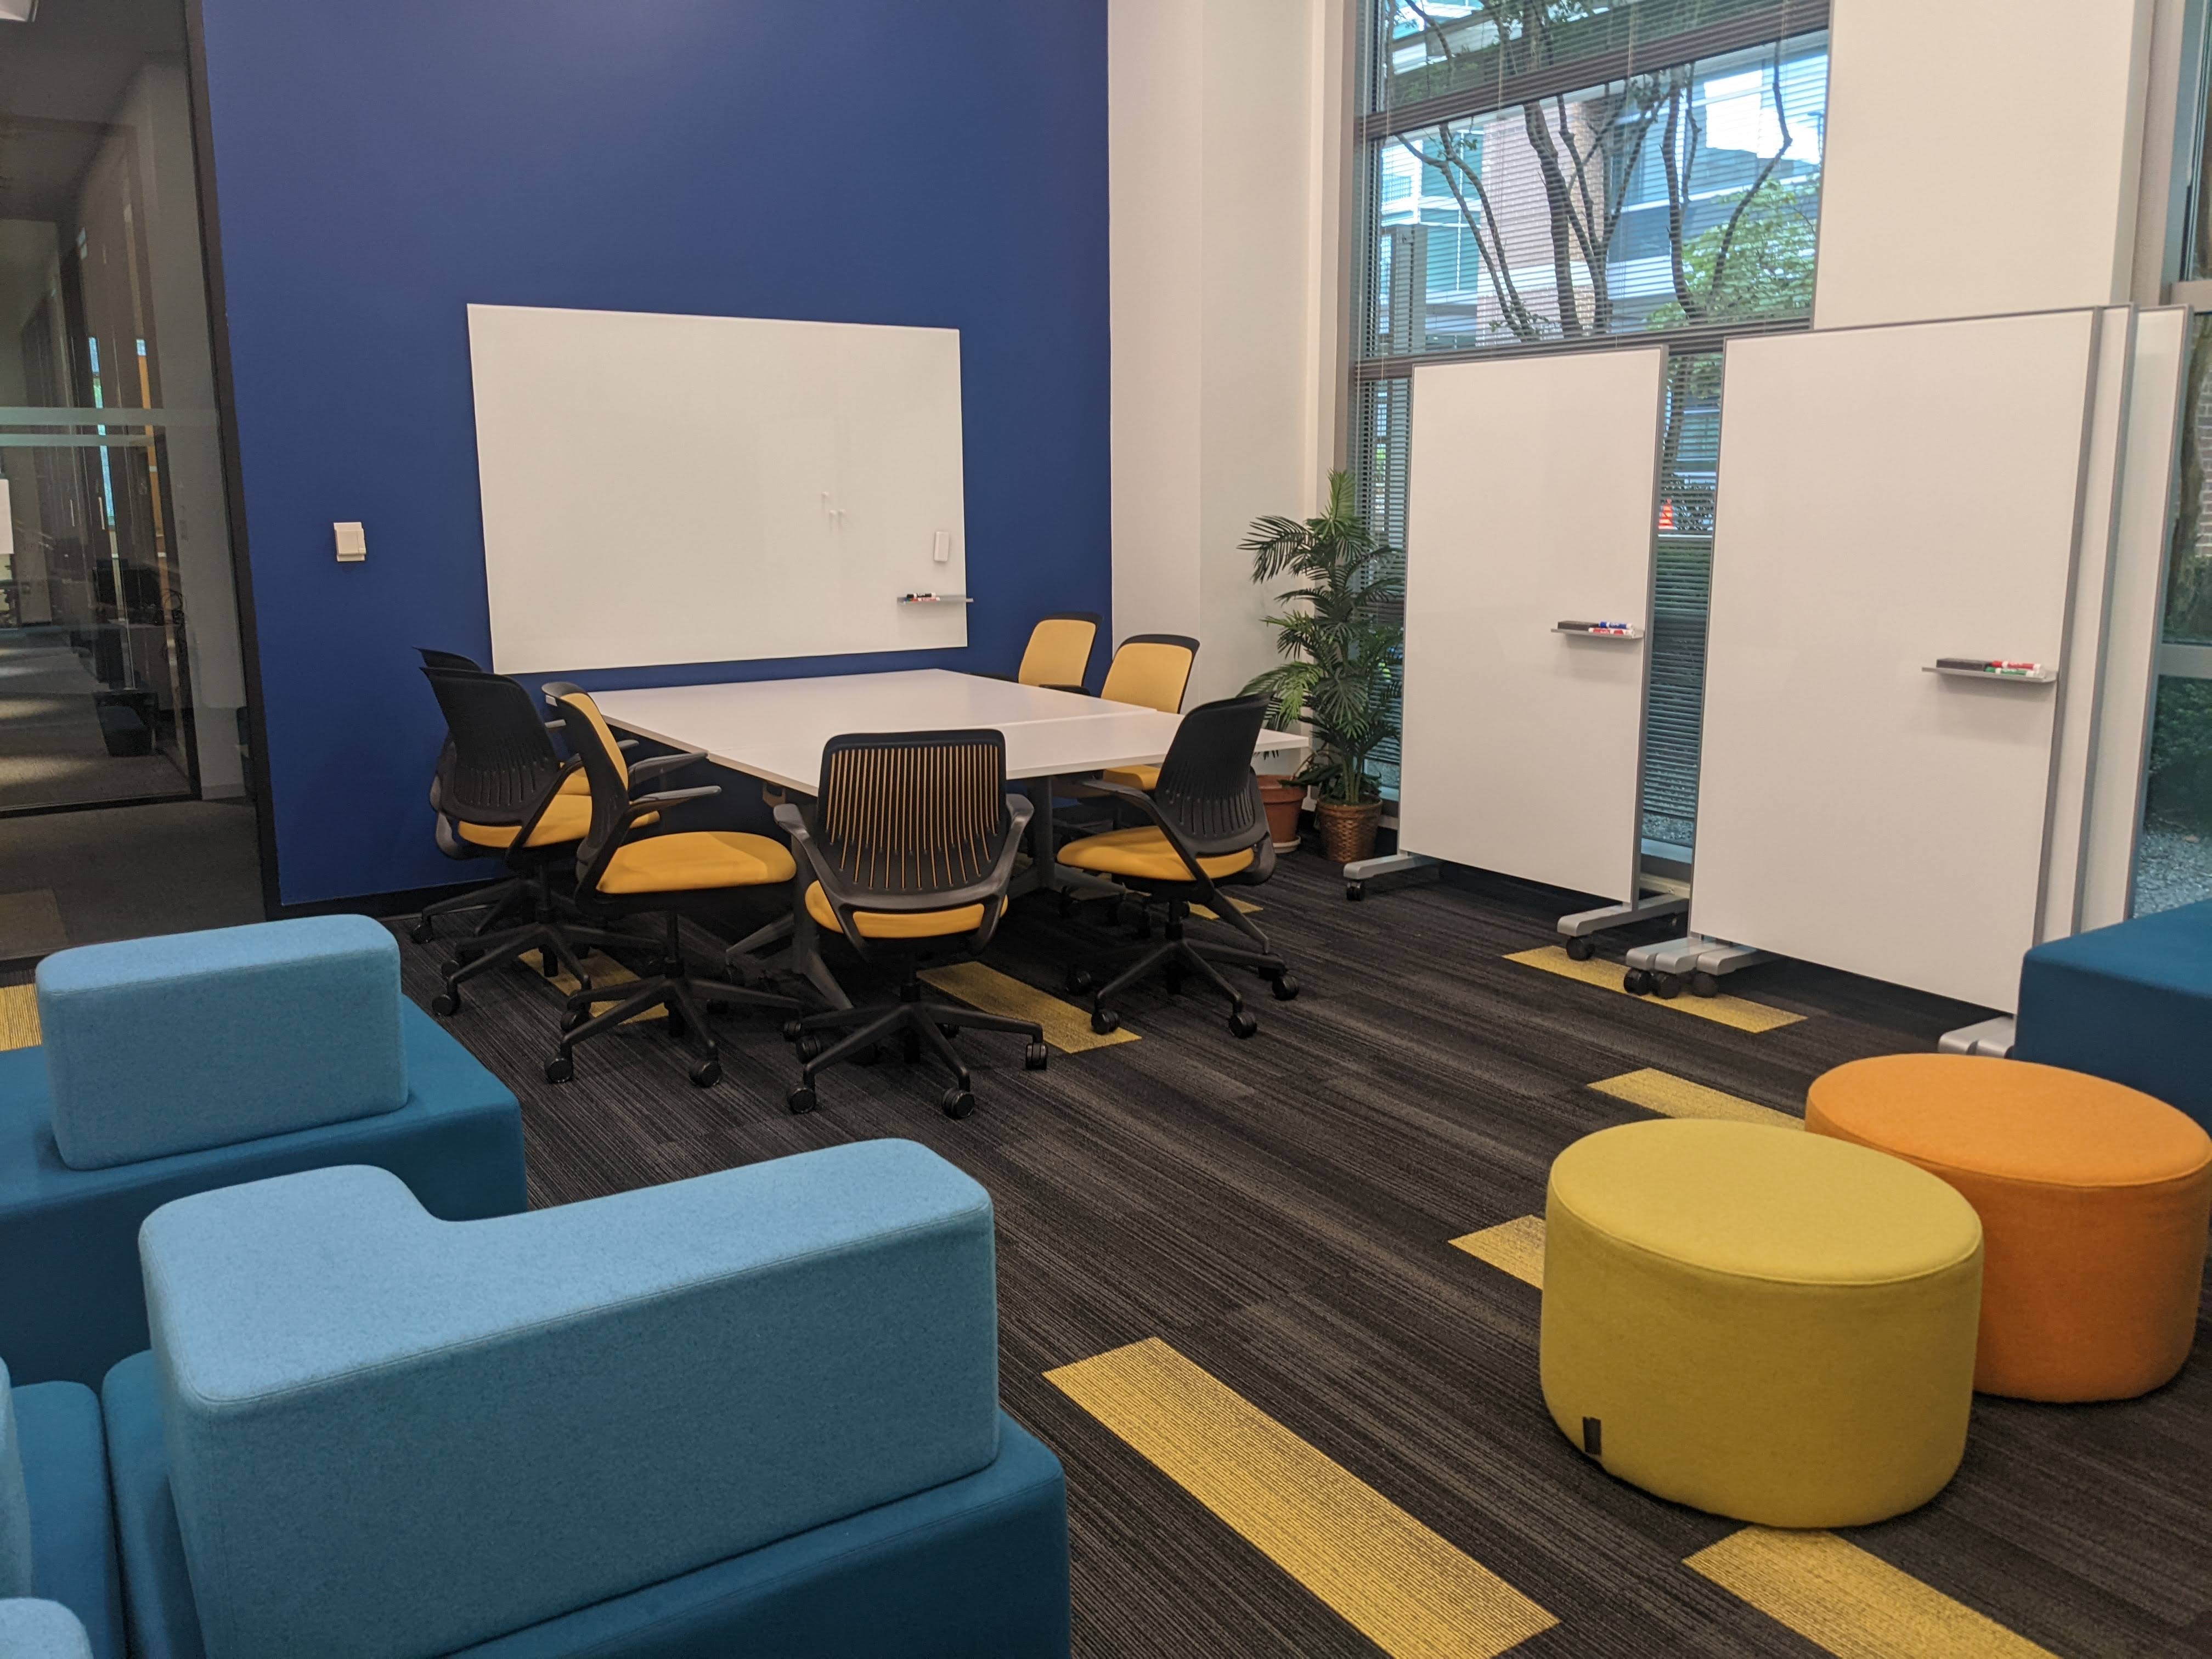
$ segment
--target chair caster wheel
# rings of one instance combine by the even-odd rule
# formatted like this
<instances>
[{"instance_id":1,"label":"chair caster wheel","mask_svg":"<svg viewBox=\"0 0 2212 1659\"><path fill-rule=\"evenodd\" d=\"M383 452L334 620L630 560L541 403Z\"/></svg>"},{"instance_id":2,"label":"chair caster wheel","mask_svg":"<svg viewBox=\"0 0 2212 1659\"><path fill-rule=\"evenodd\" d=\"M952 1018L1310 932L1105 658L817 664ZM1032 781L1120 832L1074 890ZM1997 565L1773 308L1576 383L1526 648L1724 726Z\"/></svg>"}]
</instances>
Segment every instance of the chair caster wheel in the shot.
<instances>
[{"instance_id":1,"label":"chair caster wheel","mask_svg":"<svg viewBox=\"0 0 2212 1659\"><path fill-rule=\"evenodd\" d=\"M1352 882L1346 884L1345 896L1349 902L1363 902L1365 896L1365 890L1363 883Z\"/></svg>"},{"instance_id":2,"label":"chair caster wheel","mask_svg":"<svg viewBox=\"0 0 2212 1659\"><path fill-rule=\"evenodd\" d=\"M717 1059L708 1059L699 1063L689 1071L689 1079L696 1086L702 1088L711 1087L720 1079L723 1071Z\"/></svg>"},{"instance_id":3,"label":"chair caster wheel","mask_svg":"<svg viewBox=\"0 0 2212 1659\"><path fill-rule=\"evenodd\" d=\"M804 1062L813 1060L822 1052L823 1045L820 1038L810 1034L799 1037L795 1043L795 1054Z\"/></svg>"},{"instance_id":4,"label":"chair caster wheel","mask_svg":"<svg viewBox=\"0 0 2212 1659\"><path fill-rule=\"evenodd\" d=\"M1088 969L1079 967L1071 967L1066 972L1065 979L1066 988L1072 994L1081 994L1091 988L1094 982L1093 976Z\"/></svg>"},{"instance_id":5,"label":"chair caster wheel","mask_svg":"<svg viewBox=\"0 0 2212 1659\"><path fill-rule=\"evenodd\" d=\"M1110 1034L1120 1025L1120 1016L1113 1009L1101 1008L1094 1011L1091 1017L1091 1024L1094 1032L1102 1035Z\"/></svg>"},{"instance_id":6,"label":"chair caster wheel","mask_svg":"<svg viewBox=\"0 0 2212 1659\"><path fill-rule=\"evenodd\" d=\"M1719 981L1717 975L1700 969L1692 975L1689 983L1689 988L1692 994L1700 998L1711 998L1719 994Z\"/></svg>"},{"instance_id":7,"label":"chair caster wheel","mask_svg":"<svg viewBox=\"0 0 2212 1659\"><path fill-rule=\"evenodd\" d=\"M567 1055L557 1055L546 1062L544 1068L544 1074L546 1083L552 1085L562 1085L572 1081L574 1074L573 1060Z\"/></svg>"},{"instance_id":8,"label":"chair caster wheel","mask_svg":"<svg viewBox=\"0 0 2212 1659\"><path fill-rule=\"evenodd\" d=\"M1578 962L1589 960L1594 957L1595 949L1595 943L1587 937L1571 937L1566 942L1565 947L1566 953L1571 959Z\"/></svg>"},{"instance_id":9,"label":"chair caster wheel","mask_svg":"<svg viewBox=\"0 0 2212 1659\"><path fill-rule=\"evenodd\" d=\"M1228 1026L1232 1034L1239 1039L1249 1038L1259 1030L1259 1023L1255 1016L1247 1011L1239 1008L1229 1017Z\"/></svg>"},{"instance_id":10,"label":"chair caster wheel","mask_svg":"<svg viewBox=\"0 0 2212 1659\"><path fill-rule=\"evenodd\" d=\"M795 1043L801 1042L805 1035L805 1030L800 1019L795 1018L785 1021L781 1029L781 1034L784 1040Z\"/></svg>"},{"instance_id":11,"label":"chair caster wheel","mask_svg":"<svg viewBox=\"0 0 2212 1659\"><path fill-rule=\"evenodd\" d=\"M1645 970L1638 969L1629 969L1624 972L1622 985L1624 991L1632 995L1644 995L1650 992L1652 975Z\"/></svg>"},{"instance_id":12,"label":"chair caster wheel","mask_svg":"<svg viewBox=\"0 0 2212 1659\"><path fill-rule=\"evenodd\" d=\"M429 917L425 916L419 919L409 930L409 936L413 944L426 945L431 942L434 935L434 924Z\"/></svg>"},{"instance_id":13,"label":"chair caster wheel","mask_svg":"<svg viewBox=\"0 0 2212 1659\"><path fill-rule=\"evenodd\" d=\"M1652 977L1652 988L1661 999L1671 1000L1679 996L1684 986L1683 976L1677 973L1656 973Z\"/></svg>"},{"instance_id":14,"label":"chair caster wheel","mask_svg":"<svg viewBox=\"0 0 2212 1659\"><path fill-rule=\"evenodd\" d=\"M434 995L429 1006L434 1014L443 1017L450 1017L457 1013L461 1006L461 997L457 989L449 988Z\"/></svg>"},{"instance_id":15,"label":"chair caster wheel","mask_svg":"<svg viewBox=\"0 0 2212 1659\"><path fill-rule=\"evenodd\" d=\"M945 1116L957 1120L967 1117L975 1109L975 1101L971 1091L955 1084L947 1089L941 1098L940 1106Z\"/></svg>"},{"instance_id":16,"label":"chair caster wheel","mask_svg":"<svg viewBox=\"0 0 2212 1659\"><path fill-rule=\"evenodd\" d=\"M1297 979L1286 974L1273 979L1271 988L1273 995L1278 1000L1287 1001L1296 999L1299 994L1301 988Z\"/></svg>"},{"instance_id":17,"label":"chair caster wheel","mask_svg":"<svg viewBox=\"0 0 2212 1659\"><path fill-rule=\"evenodd\" d=\"M1024 1059L1024 1069L1033 1072L1046 1071L1048 1063L1049 1051L1047 1044L1039 1041L1030 1042L1025 1048Z\"/></svg>"},{"instance_id":18,"label":"chair caster wheel","mask_svg":"<svg viewBox=\"0 0 2212 1659\"><path fill-rule=\"evenodd\" d=\"M786 1097L788 1111L793 1115L806 1115L815 1110L818 1103L815 1089L809 1085L802 1084L793 1087Z\"/></svg>"}]
</instances>

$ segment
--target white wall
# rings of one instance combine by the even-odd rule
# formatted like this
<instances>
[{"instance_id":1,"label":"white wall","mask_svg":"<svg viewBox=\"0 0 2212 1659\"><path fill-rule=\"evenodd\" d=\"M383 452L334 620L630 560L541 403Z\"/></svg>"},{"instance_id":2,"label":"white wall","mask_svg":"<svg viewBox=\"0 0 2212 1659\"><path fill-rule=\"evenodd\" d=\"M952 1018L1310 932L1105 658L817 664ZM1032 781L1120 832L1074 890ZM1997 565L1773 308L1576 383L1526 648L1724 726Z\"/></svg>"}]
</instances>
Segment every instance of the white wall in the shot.
<instances>
[{"instance_id":1,"label":"white wall","mask_svg":"<svg viewBox=\"0 0 2212 1659\"><path fill-rule=\"evenodd\" d=\"M2152 0L1834 0L1814 318L1819 328L2094 306L2129 301L2135 255Z\"/></svg>"},{"instance_id":2,"label":"white wall","mask_svg":"<svg viewBox=\"0 0 2212 1659\"><path fill-rule=\"evenodd\" d=\"M1275 658L1265 627L1266 600L1237 544L1255 516L1314 511L1326 465L1341 448L1343 191L1346 0L1110 0L1109 15L1110 265L1115 635L1175 631L1202 641L1188 702L1230 695Z\"/></svg>"}]
</instances>

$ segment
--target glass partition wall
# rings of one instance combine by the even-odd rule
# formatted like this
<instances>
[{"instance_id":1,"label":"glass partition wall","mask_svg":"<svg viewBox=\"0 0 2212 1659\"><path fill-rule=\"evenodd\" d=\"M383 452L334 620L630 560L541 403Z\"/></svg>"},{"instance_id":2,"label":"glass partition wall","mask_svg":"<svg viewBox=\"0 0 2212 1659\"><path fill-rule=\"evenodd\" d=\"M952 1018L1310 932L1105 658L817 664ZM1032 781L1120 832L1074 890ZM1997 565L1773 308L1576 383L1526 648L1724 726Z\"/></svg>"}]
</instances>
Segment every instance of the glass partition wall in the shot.
<instances>
[{"instance_id":1,"label":"glass partition wall","mask_svg":"<svg viewBox=\"0 0 2212 1659\"><path fill-rule=\"evenodd\" d=\"M0 962L92 939L260 916L259 876L246 733L246 685L216 411L182 0L45 0L27 21L0 18ZM202 869L191 850L210 847L219 854Z\"/></svg>"}]
</instances>

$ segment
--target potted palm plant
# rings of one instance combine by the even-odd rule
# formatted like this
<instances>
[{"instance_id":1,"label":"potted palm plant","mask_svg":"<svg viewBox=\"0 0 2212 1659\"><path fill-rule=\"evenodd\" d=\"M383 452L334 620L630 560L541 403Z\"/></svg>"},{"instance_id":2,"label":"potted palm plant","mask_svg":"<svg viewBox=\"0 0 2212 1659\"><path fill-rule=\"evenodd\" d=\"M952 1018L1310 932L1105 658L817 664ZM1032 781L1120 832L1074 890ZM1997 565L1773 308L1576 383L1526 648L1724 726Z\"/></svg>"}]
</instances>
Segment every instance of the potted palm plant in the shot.
<instances>
[{"instance_id":1,"label":"potted palm plant","mask_svg":"<svg viewBox=\"0 0 2212 1659\"><path fill-rule=\"evenodd\" d=\"M1370 855L1382 805L1380 788L1368 769L1373 750L1395 737L1402 649L1403 554L1373 535L1355 512L1350 475L1339 470L1329 476L1327 507L1322 515L1302 521L1273 514L1255 520L1240 547L1253 555L1253 580L1263 585L1289 575L1296 584L1276 595L1279 611L1267 619L1284 661L1251 679L1243 692L1267 697L1271 726L1302 719L1308 726L1313 750L1295 780L1317 791L1316 818L1328 856L1341 864Z\"/></svg>"}]
</instances>

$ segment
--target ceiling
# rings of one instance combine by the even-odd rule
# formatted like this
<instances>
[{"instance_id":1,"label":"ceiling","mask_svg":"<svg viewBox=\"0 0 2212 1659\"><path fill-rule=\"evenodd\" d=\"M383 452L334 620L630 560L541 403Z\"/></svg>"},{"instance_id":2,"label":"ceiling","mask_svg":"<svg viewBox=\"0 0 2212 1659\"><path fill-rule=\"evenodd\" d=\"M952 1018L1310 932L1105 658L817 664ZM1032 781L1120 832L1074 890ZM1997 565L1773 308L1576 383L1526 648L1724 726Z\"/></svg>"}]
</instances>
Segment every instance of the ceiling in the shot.
<instances>
[{"instance_id":1,"label":"ceiling","mask_svg":"<svg viewBox=\"0 0 2212 1659\"><path fill-rule=\"evenodd\" d=\"M149 58L179 59L185 50L183 0L42 0L33 21L0 21L0 218L65 220L77 181L98 147L100 125L108 119L137 70Z\"/></svg>"}]
</instances>

